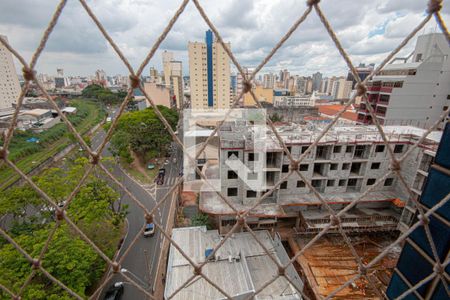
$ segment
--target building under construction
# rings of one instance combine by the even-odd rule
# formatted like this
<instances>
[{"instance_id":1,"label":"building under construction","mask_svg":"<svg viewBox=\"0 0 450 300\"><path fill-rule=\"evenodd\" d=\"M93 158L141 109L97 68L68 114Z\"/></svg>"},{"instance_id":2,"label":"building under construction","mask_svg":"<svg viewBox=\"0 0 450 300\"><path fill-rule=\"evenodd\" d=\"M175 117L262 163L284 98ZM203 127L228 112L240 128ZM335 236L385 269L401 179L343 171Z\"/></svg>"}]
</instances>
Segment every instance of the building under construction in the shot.
<instances>
[{"instance_id":1,"label":"building under construction","mask_svg":"<svg viewBox=\"0 0 450 300\"><path fill-rule=\"evenodd\" d=\"M305 179L319 192L321 197L337 212L352 202L362 197L361 201L342 216L343 228L349 232L370 232L389 231L407 228L414 212L407 192L398 181L394 173L378 182L391 169L391 160L378 130L373 126L336 126L327 132L316 146L309 151L299 165L297 170L304 176L303 180L296 172L285 178L290 171L290 161L274 134L268 129L263 141L265 148L262 154L255 150L256 143L253 139L254 126L241 121L225 123L218 135L217 156L201 161L202 172L219 180L222 193L232 200L235 207L243 211L252 207L263 194L270 193L261 204L252 210L247 222L254 229L274 229L280 231L288 229L300 234L315 234L330 222L330 216L328 211L320 200L306 184ZM408 185L412 186L418 196L429 166L432 160L441 136L442 132L432 132L421 144L410 153L402 163L402 173ZM320 126L291 124L278 127L278 132L294 159L299 159L323 130ZM213 191L205 191L200 193L200 209L211 216L221 233L226 233L236 221L234 211ZM419 128L408 126L384 126L384 131L394 154L398 158L402 157L412 145L416 143L425 131ZM247 178L259 178L263 176L263 187L258 190L252 189ZM243 165L238 169L229 166L232 160ZM256 170L257 163L263 163L263 167Z\"/></svg>"}]
</instances>

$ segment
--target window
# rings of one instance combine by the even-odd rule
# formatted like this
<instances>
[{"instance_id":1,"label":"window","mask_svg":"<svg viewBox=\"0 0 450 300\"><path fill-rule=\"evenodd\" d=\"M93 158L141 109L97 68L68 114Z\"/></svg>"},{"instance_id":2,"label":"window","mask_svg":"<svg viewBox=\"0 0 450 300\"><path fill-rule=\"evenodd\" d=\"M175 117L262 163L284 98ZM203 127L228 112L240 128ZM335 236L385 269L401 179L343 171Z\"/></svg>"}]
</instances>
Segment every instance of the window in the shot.
<instances>
[{"instance_id":1,"label":"window","mask_svg":"<svg viewBox=\"0 0 450 300\"><path fill-rule=\"evenodd\" d=\"M258 159L258 154L256 153L251 152L249 153L248 154L248 161L254 161Z\"/></svg>"},{"instance_id":2,"label":"window","mask_svg":"<svg viewBox=\"0 0 450 300\"><path fill-rule=\"evenodd\" d=\"M330 164L330 170L337 170L338 164L337 163L334 163Z\"/></svg>"},{"instance_id":3,"label":"window","mask_svg":"<svg viewBox=\"0 0 450 300\"><path fill-rule=\"evenodd\" d=\"M230 170L229 169L227 178L230 179L237 179L238 177L237 173L234 171Z\"/></svg>"},{"instance_id":4,"label":"window","mask_svg":"<svg viewBox=\"0 0 450 300\"><path fill-rule=\"evenodd\" d=\"M352 153L354 148L353 146L346 146L346 153Z\"/></svg>"},{"instance_id":5,"label":"window","mask_svg":"<svg viewBox=\"0 0 450 300\"><path fill-rule=\"evenodd\" d=\"M384 182L384 186L392 186L393 182L393 178L387 178Z\"/></svg>"},{"instance_id":6,"label":"window","mask_svg":"<svg viewBox=\"0 0 450 300\"><path fill-rule=\"evenodd\" d=\"M292 147L290 146L288 146L287 149L289 152L290 153L292 153Z\"/></svg>"},{"instance_id":7,"label":"window","mask_svg":"<svg viewBox=\"0 0 450 300\"><path fill-rule=\"evenodd\" d=\"M308 148L308 146L302 146L301 151L302 154L305 153Z\"/></svg>"},{"instance_id":8,"label":"window","mask_svg":"<svg viewBox=\"0 0 450 300\"><path fill-rule=\"evenodd\" d=\"M304 188L305 187L305 183L303 181L299 180L298 182L297 180L297 184L296 187L300 188Z\"/></svg>"},{"instance_id":9,"label":"window","mask_svg":"<svg viewBox=\"0 0 450 300\"><path fill-rule=\"evenodd\" d=\"M300 164L299 169L299 171L308 171L309 165L307 164Z\"/></svg>"},{"instance_id":10,"label":"window","mask_svg":"<svg viewBox=\"0 0 450 300\"><path fill-rule=\"evenodd\" d=\"M289 165L283 165L282 167L282 171L283 173L287 173L289 170Z\"/></svg>"},{"instance_id":11,"label":"window","mask_svg":"<svg viewBox=\"0 0 450 300\"><path fill-rule=\"evenodd\" d=\"M237 196L238 192L238 188L228 188L227 191L227 196Z\"/></svg>"},{"instance_id":12,"label":"window","mask_svg":"<svg viewBox=\"0 0 450 300\"><path fill-rule=\"evenodd\" d=\"M371 169L380 169L380 167L381 163L377 162L371 164Z\"/></svg>"},{"instance_id":13,"label":"window","mask_svg":"<svg viewBox=\"0 0 450 300\"><path fill-rule=\"evenodd\" d=\"M233 155L236 156L237 159L239 156L239 155L238 151L228 151L228 156L226 157L231 158Z\"/></svg>"},{"instance_id":14,"label":"window","mask_svg":"<svg viewBox=\"0 0 450 300\"><path fill-rule=\"evenodd\" d=\"M339 179L338 186L345 186L346 182L346 180L345 179L341 179L340 181Z\"/></svg>"},{"instance_id":15,"label":"window","mask_svg":"<svg viewBox=\"0 0 450 300\"><path fill-rule=\"evenodd\" d=\"M402 153L403 151L403 149L404 145L395 145L394 149L394 153Z\"/></svg>"},{"instance_id":16,"label":"window","mask_svg":"<svg viewBox=\"0 0 450 300\"><path fill-rule=\"evenodd\" d=\"M375 178L370 178L368 179L367 180L366 186L367 185L369 186L375 184L376 180Z\"/></svg>"},{"instance_id":17,"label":"window","mask_svg":"<svg viewBox=\"0 0 450 300\"><path fill-rule=\"evenodd\" d=\"M285 181L281 183L280 188L281 189L287 189L287 181Z\"/></svg>"},{"instance_id":18,"label":"window","mask_svg":"<svg viewBox=\"0 0 450 300\"><path fill-rule=\"evenodd\" d=\"M342 170L348 170L350 167L350 163L344 163L342 166Z\"/></svg>"},{"instance_id":19,"label":"window","mask_svg":"<svg viewBox=\"0 0 450 300\"><path fill-rule=\"evenodd\" d=\"M351 179L348 179L348 186L349 186L353 187L356 186L357 182L357 179L353 178L349 178Z\"/></svg>"},{"instance_id":20,"label":"window","mask_svg":"<svg viewBox=\"0 0 450 300\"><path fill-rule=\"evenodd\" d=\"M334 186L335 184L335 180L334 179L332 180L327 180L327 187Z\"/></svg>"},{"instance_id":21,"label":"window","mask_svg":"<svg viewBox=\"0 0 450 300\"><path fill-rule=\"evenodd\" d=\"M247 198L255 198L257 194L256 191L248 190L247 190L246 194Z\"/></svg>"},{"instance_id":22,"label":"window","mask_svg":"<svg viewBox=\"0 0 450 300\"><path fill-rule=\"evenodd\" d=\"M333 149L333 153L340 153L341 151L342 146L334 146Z\"/></svg>"},{"instance_id":23,"label":"window","mask_svg":"<svg viewBox=\"0 0 450 300\"><path fill-rule=\"evenodd\" d=\"M385 146L383 145L376 145L375 150L375 152L384 152Z\"/></svg>"},{"instance_id":24,"label":"window","mask_svg":"<svg viewBox=\"0 0 450 300\"><path fill-rule=\"evenodd\" d=\"M322 181L323 180L312 180L311 185L316 188L321 187Z\"/></svg>"}]
</instances>

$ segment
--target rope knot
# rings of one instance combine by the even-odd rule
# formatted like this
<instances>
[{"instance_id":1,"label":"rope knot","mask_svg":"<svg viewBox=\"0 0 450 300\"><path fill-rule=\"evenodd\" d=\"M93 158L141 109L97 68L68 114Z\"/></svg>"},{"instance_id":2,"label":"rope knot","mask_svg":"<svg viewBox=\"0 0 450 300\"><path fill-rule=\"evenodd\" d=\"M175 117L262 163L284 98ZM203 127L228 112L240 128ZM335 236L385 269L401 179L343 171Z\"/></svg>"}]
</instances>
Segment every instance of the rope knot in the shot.
<instances>
[{"instance_id":1,"label":"rope knot","mask_svg":"<svg viewBox=\"0 0 450 300\"><path fill-rule=\"evenodd\" d=\"M297 160L293 160L295 161L291 161L290 166L290 170L294 171L298 170L299 166L299 161Z\"/></svg>"},{"instance_id":2,"label":"rope knot","mask_svg":"<svg viewBox=\"0 0 450 300\"><path fill-rule=\"evenodd\" d=\"M114 273L118 273L120 270L120 266L118 262L115 261L111 264L112 270Z\"/></svg>"},{"instance_id":3,"label":"rope knot","mask_svg":"<svg viewBox=\"0 0 450 300\"><path fill-rule=\"evenodd\" d=\"M140 84L140 78L138 76L134 75L131 75L129 76L130 80L130 84L133 89L138 88Z\"/></svg>"},{"instance_id":4,"label":"rope knot","mask_svg":"<svg viewBox=\"0 0 450 300\"><path fill-rule=\"evenodd\" d=\"M6 148L0 147L0 159L6 160L5 159L7 158L8 152Z\"/></svg>"},{"instance_id":5,"label":"rope knot","mask_svg":"<svg viewBox=\"0 0 450 300\"><path fill-rule=\"evenodd\" d=\"M55 213L57 220L59 220L60 221L64 219L64 211L59 208L58 208Z\"/></svg>"},{"instance_id":6,"label":"rope knot","mask_svg":"<svg viewBox=\"0 0 450 300\"><path fill-rule=\"evenodd\" d=\"M367 92L367 88L366 88L365 84L359 83L356 86L357 96L362 96Z\"/></svg>"},{"instance_id":7,"label":"rope knot","mask_svg":"<svg viewBox=\"0 0 450 300\"><path fill-rule=\"evenodd\" d=\"M201 275L201 266L194 266L194 270L193 271L194 275L199 276Z\"/></svg>"},{"instance_id":8,"label":"rope knot","mask_svg":"<svg viewBox=\"0 0 450 300\"><path fill-rule=\"evenodd\" d=\"M278 276L284 276L285 274L286 269L282 266L279 266L278 269Z\"/></svg>"},{"instance_id":9,"label":"rope knot","mask_svg":"<svg viewBox=\"0 0 450 300\"><path fill-rule=\"evenodd\" d=\"M362 264L360 265L359 266L359 273L363 276L367 274L367 267Z\"/></svg>"},{"instance_id":10,"label":"rope knot","mask_svg":"<svg viewBox=\"0 0 450 300\"><path fill-rule=\"evenodd\" d=\"M330 215L330 222L332 226L338 226L340 223L340 218L338 216L334 215Z\"/></svg>"},{"instance_id":11,"label":"rope knot","mask_svg":"<svg viewBox=\"0 0 450 300\"><path fill-rule=\"evenodd\" d=\"M24 79L27 81L31 81L35 79L35 71L34 71L31 69L27 67L23 67L22 70Z\"/></svg>"},{"instance_id":12,"label":"rope knot","mask_svg":"<svg viewBox=\"0 0 450 300\"><path fill-rule=\"evenodd\" d=\"M391 166L391 170L396 171L400 171L401 167L399 161L395 160L393 162L392 160Z\"/></svg>"},{"instance_id":13,"label":"rope knot","mask_svg":"<svg viewBox=\"0 0 450 300\"><path fill-rule=\"evenodd\" d=\"M98 164L100 157L98 153L96 152L92 152L91 154L91 158L90 160L91 164L96 165Z\"/></svg>"},{"instance_id":14,"label":"rope knot","mask_svg":"<svg viewBox=\"0 0 450 300\"><path fill-rule=\"evenodd\" d=\"M146 223L149 224L153 223L153 216L149 214L147 214L145 215Z\"/></svg>"},{"instance_id":15,"label":"rope knot","mask_svg":"<svg viewBox=\"0 0 450 300\"><path fill-rule=\"evenodd\" d=\"M247 80L245 80L243 84L243 89L244 93L248 93L251 90L252 86L251 82L250 82Z\"/></svg>"},{"instance_id":16,"label":"rope knot","mask_svg":"<svg viewBox=\"0 0 450 300\"><path fill-rule=\"evenodd\" d=\"M32 268L34 269L38 269L40 267L40 263L39 259L33 259L32 262Z\"/></svg>"},{"instance_id":17,"label":"rope knot","mask_svg":"<svg viewBox=\"0 0 450 300\"><path fill-rule=\"evenodd\" d=\"M246 221L245 217L241 215L238 215L236 216L237 222L240 226L244 226L244 225Z\"/></svg>"},{"instance_id":18,"label":"rope knot","mask_svg":"<svg viewBox=\"0 0 450 300\"><path fill-rule=\"evenodd\" d=\"M429 218L427 216L419 214L418 217L418 218L421 223L421 225L428 225L429 223Z\"/></svg>"},{"instance_id":19,"label":"rope knot","mask_svg":"<svg viewBox=\"0 0 450 300\"><path fill-rule=\"evenodd\" d=\"M319 0L307 0L307 5L310 6L316 5L321 1Z\"/></svg>"},{"instance_id":20,"label":"rope knot","mask_svg":"<svg viewBox=\"0 0 450 300\"><path fill-rule=\"evenodd\" d=\"M442 6L442 0L430 0L428 3L427 13L430 14L436 13L437 12L441 10Z\"/></svg>"},{"instance_id":21,"label":"rope knot","mask_svg":"<svg viewBox=\"0 0 450 300\"><path fill-rule=\"evenodd\" d=\"M14 295L12 299L15 300L21 300L22 299L21 296L15 295Z\"/></svg>"},{"instance_id":22,"label":"rope knot","mask_svg":"<svg viewBox=\"0 0 450 300\"><path fill-rule=\"evenodd\" d=\"M444 272L444 268L442 264L438 263L436 263L433 268L433 271L438 275L443 275Z\"/></svg>"}]
</instances>

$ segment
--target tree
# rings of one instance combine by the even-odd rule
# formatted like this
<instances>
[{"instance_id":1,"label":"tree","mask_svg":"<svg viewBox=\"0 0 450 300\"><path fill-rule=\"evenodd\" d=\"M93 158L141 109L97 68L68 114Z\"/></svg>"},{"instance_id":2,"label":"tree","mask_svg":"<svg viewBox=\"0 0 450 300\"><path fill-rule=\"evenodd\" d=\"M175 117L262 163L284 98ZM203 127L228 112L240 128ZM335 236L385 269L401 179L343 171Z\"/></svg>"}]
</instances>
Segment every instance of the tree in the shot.
<instances>
[{"instance_id":1,"label":"tree","mask_svg":"<svg viewBox=\"0 0 450 300\"><path fill-rule=\"evenodd\" d=\"M115 133L111 141L111 145L113 149L113 153L129 160L131 157L129 151L133 151L141 158L146 158L161 157L165 155L172 138L162 121L158 117L153 108L149 108L139 111L127 112L120 117ZM163 106L157 106L163 116L165 117L172 129L174 129L178 120L178 115L176 111L167 108Z\"/></svg>"},{"instance_id":2,"label":"tree","mask_svg":"<svg viewBox=\"0 0 450 300\"><path fill-rule=\"evenodd\" d=\"M212 227L210 223L208 215L200 213L197 213L196 215L191 218L191 225L194 226L206 226L208 230L211 229L212 229Z\"/></svg>"},{"instance_id":3,"label":"tree","mask_svg":"<svg viewBox=\"0 0 450 300\"><path fill-rule=\"evenodd\" d=\"M277 114L278 113L274 113L273 115L269 117L272 122L279 122L283 121L283 117L282 116Z\"/></svg>"}]
</instances>

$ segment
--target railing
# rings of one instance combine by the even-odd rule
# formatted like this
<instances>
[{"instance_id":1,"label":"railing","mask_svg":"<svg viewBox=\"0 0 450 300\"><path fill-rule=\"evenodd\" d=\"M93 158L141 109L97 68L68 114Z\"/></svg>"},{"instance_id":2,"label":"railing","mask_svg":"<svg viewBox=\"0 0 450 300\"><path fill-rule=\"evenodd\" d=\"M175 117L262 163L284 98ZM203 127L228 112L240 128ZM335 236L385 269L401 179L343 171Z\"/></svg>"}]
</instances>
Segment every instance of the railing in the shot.
<instances>
[{"instance_id":1,"label":"railing","mask_svg":"<svg viewBox=\"0 0 450 300\"><path fill-rule=\"evenodd\" d=\"M225 50L238 71L244 78L245 87L241 93L234 98L233 107L237 106L244 93L250 93L257 107L262 107L251 88L251 83L256 74L264 67L314 10L357 82L357 92L345 104L343 108L324 129L322 133L297 160L293 159L279 135L275 134L293 166L297 166L316 146L324 134L336 123L347 108L355 102L356 96L360 96L368 104L366 83L386 65L424 26L434 16L449 43L449 33L440 13L443 1L431 0L426 13L422 20L378 66L369 76L361 81L352 62L321 8L318 0L307 0L307 7L281 39L250 75L246 74L234 55L224 43L222 36L202 7L198 0L184 0L171 19L137 70L133 69L127 59L93 12L86 0L79 0L83 8L95 24L129 71L131 84L127 96L120 106L117 117L112 123L103 142L95 149L91 148L73 126L37 79L35 69L49 37L57 24L67 2L61 0L29 64L15 48L1 37L0 42L10 51L23 67L23 76L25 80L10 127L5 136L0 155L2 162L16 172L54 208L58 221L55 226L65 223L91 247L111 267L113 272L97 289L91 297L95 299L113 275L119 275L121 279L134 286L151 299L156 299L154 294L142 287L141 283L122 271L121 264L129 249L134 246L134 242L124 251L124 255L118 260L111 260L82 231L65 212L87 177L85 176L66 200L66 206L62 208L58 206L56 201L42 190L8 158L8 149L17 124L17 119L23 99L33 81L52 105L91 159L91 165L87 172L89 175L95 169L100 169L130 197L142 210L143 215L148 222L153 221L157 229L181 254L193 268L193 274L168 298L172 298L195 278L202 278L223 294L224 298L233 299L231 295L215 282L211 280L203 270L208 261L199 264L194 262L183 250L183 246L176 243L155 216L157 210L177 187L183 183L183 179L179 178L173 187L167 193L152 209L147 209L107 168L100 159L103 150L109 141L117 125L118 118L124 111L133 94L134 89L140 89L170 133L174 141L185 151L184 145L176 135L155 104L143 88L140 78L144 69L152 58L189 2L192 2ZM338 232L342 237L342 242L351 249L358 265L357 275L352 276L341 286L328 294L326 298L333 298L343 289L362 277L381 300L385 293L379 289L367 270L379 262L395 247L402 243L417 227L423 227L429 244L433 252L435 266L432 275L447 283L447 275L440 271L446 268L450 260L441 261L436 254L436 245L430 234L430 229L426 220L450 200L448 194L434 207L425 213L415 198L411 198L418 210L419 220L376 257L367 262L363 261L356 251L346 232L353 229L343 225L341 218L389 176L395 175L400 183L407 191L412 192L403 177L401 164L426 137L449 114L449 108L424 133L418 142L412 146L398 159L388 145L387 137L374 114L373 108L368 105L370 115L381 135L388 151L393 167L373 185L339 212L334 210L305 176L294 167L274 185L274 190L294 172L303 181L330 214L330 223L318 231L312 241L293 255L288 262L280 264L277 260L273 260L277 268L277 275L255 289L256 296L282 275L292 284L288 269L312 244L330 231ZM80 295L49 272L42 264L48 247L44 247L39 257L32 257L4 230L0 228L0 235L18 251L30 264L30 275L24 283L19 283L20 288L16 289L0 284L0 290L15 299L19 299L38 271L74 298L83 299ZM243 211L236 208L230 199L218 191L218 195L233 211L237 221L227 235L214 246L212 255L236 232L242 229L249 231L256 240L257 237L246 221L252 210L260 205L271 191L267 192L256 200L253 206ZM428 281L421 281L408 289L401 297L405 297L421 288ZM303 291L293 284L297 291L305 299L310 299ZM45 244L48 245L56 237L50 233ZM271 121L267 118L267 124L276 133L276 129ZM197 167L196 171L206 183L208 181ZM272 258L270 251L260 244L266 253ZM369 90L380 90L380 87L370 87ZM220 121L218 128L224 123ZM190 160L196 159L188 155Z\"/></svg>"}]
</instances>

